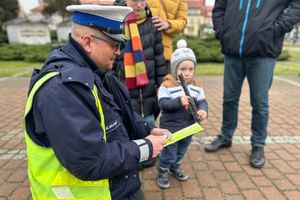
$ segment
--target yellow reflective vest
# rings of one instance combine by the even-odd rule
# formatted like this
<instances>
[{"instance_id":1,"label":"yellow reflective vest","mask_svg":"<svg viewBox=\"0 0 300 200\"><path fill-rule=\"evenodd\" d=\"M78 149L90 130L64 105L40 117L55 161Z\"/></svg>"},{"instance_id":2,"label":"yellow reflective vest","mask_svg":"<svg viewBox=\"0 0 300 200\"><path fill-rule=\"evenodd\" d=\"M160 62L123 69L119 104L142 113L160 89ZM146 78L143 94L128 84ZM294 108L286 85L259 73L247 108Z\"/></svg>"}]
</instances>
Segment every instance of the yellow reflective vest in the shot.
<instances>
[{"instance_id":1,"label":"yellow reflective vest","mask_svg":"<svg viewBox=\"0 0 300 200\"><path fill-rule=\"evenodd\" d=\"M97 181L84 181L75 177L64 168L57 159L52 148L50 147L43 147L35 143L28 135L26 124L26 117L32 108L33 99L39 89L46 81L59 74L59 72L49 72L35 83L30 92L27 101L25 111L24 130L27 150L28 168L28 176L33 200L54 200L58 199L91 200L110 200L111 198L109 187L109 180L105 179ZM101 122L101 126L104 132L104 140L106 140L104 116L98 95L96 86L94 85L92 92L94 96L96 105L99 111Z\"/></svg>"}]
</instances>

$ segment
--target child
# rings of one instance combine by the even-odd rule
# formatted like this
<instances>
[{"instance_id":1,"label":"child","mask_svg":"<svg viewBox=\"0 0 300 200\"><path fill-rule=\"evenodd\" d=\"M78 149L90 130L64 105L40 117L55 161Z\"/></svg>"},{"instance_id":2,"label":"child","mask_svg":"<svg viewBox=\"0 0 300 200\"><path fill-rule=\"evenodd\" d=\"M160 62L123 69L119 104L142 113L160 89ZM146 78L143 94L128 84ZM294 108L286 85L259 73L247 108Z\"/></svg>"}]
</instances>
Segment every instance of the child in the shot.
<instances>
[{"instance_id":1,"label":"child","mask_svg":"<svg viewBox=\"0 0 300 200\"><path fill-rule=\"evenodd\" d=\"M185 40L179 40L177 43L177 48L172 55L171 60L171 75L169 74L164 78L158 92L158 100L162 113L160 120L160 128L164 128L173 133L194 123L195 122L188 108L188 101L189 97L185 95L177 76L182 73L187 84L190 94L195 101L198 111L197 113L203 121L207 119L208 106L205 97L204 90L200 86L199 82L194 79L194 76L196 64L196 58L193 51L187 47ZM169 181L169 174L173 175L176 178L181 181L187 180L189 177L180 167L180 162L187 150L188 146L191 142L192 136L190 136L166 147L165 147L159 158L159 162L157 180L159 186L164 189L168 188L170 186Z\"/></svg>"}]
</instances>

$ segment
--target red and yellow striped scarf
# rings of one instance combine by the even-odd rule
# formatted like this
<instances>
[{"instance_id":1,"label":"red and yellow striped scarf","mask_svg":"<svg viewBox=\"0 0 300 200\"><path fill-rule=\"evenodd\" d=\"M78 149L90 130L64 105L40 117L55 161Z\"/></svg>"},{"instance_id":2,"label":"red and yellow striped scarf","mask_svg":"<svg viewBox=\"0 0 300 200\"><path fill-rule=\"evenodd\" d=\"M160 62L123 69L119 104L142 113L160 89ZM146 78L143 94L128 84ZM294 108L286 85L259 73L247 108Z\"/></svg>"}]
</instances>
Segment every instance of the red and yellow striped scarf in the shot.
<instances>
[{"instance_id":1,"label":"red and yellow striped scarf","mask_svg":"<svg viewBox=\"0 0 300 200\"><path fill-rule=\"evenodd\" d=\"M137 15L133 12L128 15L125 21L125 35L127 42L125 48L124 58L125 74L125 82L128 89L132 89L142 87L148 84L148 79L146 69L145 61L141 39L139 34L138 25L146 20L146 12L142 12Z\"/></svg>"}]
</instances>

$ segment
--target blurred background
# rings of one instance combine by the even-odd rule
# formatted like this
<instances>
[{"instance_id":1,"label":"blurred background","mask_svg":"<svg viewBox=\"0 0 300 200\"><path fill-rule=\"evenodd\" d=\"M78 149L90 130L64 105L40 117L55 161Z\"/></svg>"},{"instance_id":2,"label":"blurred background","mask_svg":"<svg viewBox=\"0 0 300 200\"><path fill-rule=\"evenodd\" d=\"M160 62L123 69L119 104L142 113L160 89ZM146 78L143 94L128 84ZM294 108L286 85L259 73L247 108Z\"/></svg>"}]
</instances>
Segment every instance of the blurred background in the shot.
<instances>
[{"instance_id":1,"label":"blurred background","mask_svg":"<svg viewBox=\"0 0 300 200\"><path fill-rule=\"evenodd\" d=\"M42 67L43 62L51 50L59 47L68 40L68 36L71 26L69 13L66 12L65 7L72 4L111 4L113 0L0 0L0 77L21 76L29 76L33 67ZM212 26L212 11L215 0L188 0L188 24L183 34L174 37L174 43L181 38L185 38L190 46L194 51L198 60L197 75L223 75L223 55L220 51L220 44L214 37L214 32ZM283 52L279 58L275 70L275 75L290 79L300 83L300 27L298 23L291 32L286 34Z\"/></svg>"}]
</instances>

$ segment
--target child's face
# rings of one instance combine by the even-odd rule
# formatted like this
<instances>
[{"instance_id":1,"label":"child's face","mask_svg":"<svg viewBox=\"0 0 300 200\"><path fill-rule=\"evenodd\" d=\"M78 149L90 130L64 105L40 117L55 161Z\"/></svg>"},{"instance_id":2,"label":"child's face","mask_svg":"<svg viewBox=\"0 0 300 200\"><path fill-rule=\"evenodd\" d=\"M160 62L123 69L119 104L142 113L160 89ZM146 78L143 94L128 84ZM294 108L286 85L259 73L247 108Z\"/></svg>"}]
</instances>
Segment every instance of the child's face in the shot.
<instances>
[{"instance_id":1,"label":"child's face","mask_svg":"<svg viewBox=\"0 0 300 200\"><path fill-rule=\"evenodd\" d=\"M178 67L177 71L177 75L181 74L182 73L185 80L187 82L191 81L193 79L195 67L195 63L194 62L189 60L184 60L186 61L181 62Z\"/></svg>"},{"instance_id":2,"label":"child's face","mask_svg":"<svg viewBox=\"0 0 300 200\"><path fill-rule=\"evenodd\" d=\"M133 9L133 13L134 12L137 14L145 10L146 2L146 0L126 0L127 6L132 8Z\"/></svg>"}]
</instances>

